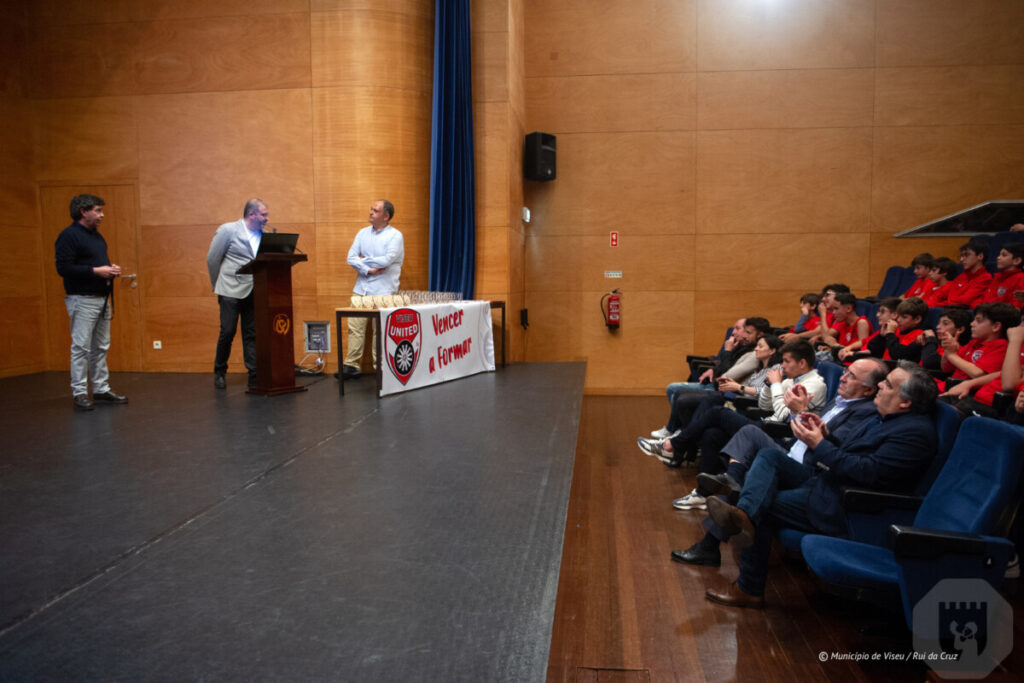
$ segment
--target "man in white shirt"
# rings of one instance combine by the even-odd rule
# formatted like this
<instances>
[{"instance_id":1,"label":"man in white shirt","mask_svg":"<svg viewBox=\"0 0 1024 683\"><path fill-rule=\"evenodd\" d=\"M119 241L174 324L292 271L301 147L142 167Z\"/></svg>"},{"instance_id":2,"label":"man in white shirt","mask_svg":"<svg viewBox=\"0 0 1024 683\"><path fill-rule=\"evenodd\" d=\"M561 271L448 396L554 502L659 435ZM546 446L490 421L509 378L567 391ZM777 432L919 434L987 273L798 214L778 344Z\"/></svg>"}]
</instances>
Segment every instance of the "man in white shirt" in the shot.
<instances>
[{"instance_id":1,"label":"man in white shirt","mask_svg":"<svg viewBox=\"0 0 1024 683\"><path fill-rule=\"evenodd\" d=\"M404 242L402 233L389 224L394 215L394 205L386 199L376 200L371 207L369 215L370 225L358 232L348 253L347 263L358 273L353 292L360 296L387 295L395 294L399 289L401 268L404 258ZM367 318L348 318L348 349L341 371L346 379L358 377L364 348ZM376 346L377 324L374 320L372 346L374 363L377 362Z\"/></svg>"}]
</instances>

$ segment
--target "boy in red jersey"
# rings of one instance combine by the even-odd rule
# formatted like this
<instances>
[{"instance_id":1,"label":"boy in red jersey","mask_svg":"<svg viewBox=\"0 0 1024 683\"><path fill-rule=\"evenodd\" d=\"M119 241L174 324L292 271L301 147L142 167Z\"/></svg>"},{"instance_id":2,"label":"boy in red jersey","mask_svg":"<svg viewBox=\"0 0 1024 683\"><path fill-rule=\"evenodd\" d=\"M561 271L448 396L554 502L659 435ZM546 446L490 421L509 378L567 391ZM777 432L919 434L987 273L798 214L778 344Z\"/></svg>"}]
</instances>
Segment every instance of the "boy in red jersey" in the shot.
<instances>
[{"instance_id":1,"label":"boy in red jersey","mask_svg":"<svg viewBox=\"0 0 1024 683\"><path fill-rule=\"evenodd\" d=\"M1002 390L1002 372L1009 350L1007 334L1012 330L1015 342L1013 354L1019 361L1020 349L1016 341L1019 334L1020 312L1008 304L995 302L979 305L976 311L975 321L972 325L972 332L977 340L979 334L985 334L987 328L990 334L998 334L1002 336L995 341L1001 342L1001 355L999 364L994 371L979 375L958 384L940 396L951 404L965 417L974 414L990 417L998 417L991 407L995 393ZM985 363L985 369L991 368L993 358L987 360L983 358L978 363ZM973 397L969 395L971 391L979 387Z\"/></svg>"},{"instance_id":2,"label":"boy in red jersey","mask_svg":"<svg viewBox=\"0 0 1024 683\"><path fill-rule=\"evenodd\" d=\"M941 339L944 351L941 367L944 372L952 372L951 380L962 380L942 394L949 401L962 399L974 390L995 378L1001 370L1007 347L1006 331L1020 323L1020 312L1009 304L995 303L979 304L975 311L974 319L971 324L972 340L961 348L957 341L948 335Z\"/></svg>"},{"instance_id":3,"label":"boy in red jersey","mask_svg":"<svg viewBox=\"0 0 1024 683\"><path fill-rule=\"evenodd\" d=\"M881 343L876 342L871 349L873 355L878 355L876 351L882 351L881 355L882 359L908 360L915 363L920 361L923 347L917 341L924 331L921 324L928 311L927 305L920 297L913 297L903 301L897 306L895 318L888 320L884 328L880 329L880 335Z\"/></svg>"},{"instance_id":4,"label":"boy in red jersey","mask_svg":"<svg viewBox=\"0 0 1024 683\"><path fill-rule=\"evenodd\" d=\"M998 270L982 298L982 303L999 302L1010 304L1018 308L1024 307L1024 297L1018 296L1018 291L1024 296L1024 273L1021 269L1021 265L1024 260L1024 241L1006 244L998 254L996 263Z\"/></svg>"},{"instance_id":5,"label":"boy in red jersey","mask_svg":"<svg viewBox=\"0 0 1024 683\"><path fill-rule=\"evenodd\" d=\"M929 276L935 285L921 296L929 307L938 307L945 306L951 289L950 285L952 280L958 276L956 263L951 259L944 257L938 257L933 263Z\"/></svg>"},{"instance_id":6,"label":"boy in red jersey","mask_svg":"<svg viewBox=\"0 0 1024 683\"><path fill-rule=\"evenodd\" d=\"M972 308L980 302L991 281L992 277L985 268L984 263L988 247L986 243L972 240L960 247L960 262L965 270L951 282L946 304L965 305Z\"/></svg>"},{"instance_id":7,"label":"boy in red jersey","mask_svg":"<svg viewBox=\"0 0 1024 683\"><path fill-rule=\"evenodd\" d=\"M836 355L839 360L844 362L852 362L854 354L858 352L869 352L873 355L880 357L884 351L884 345L880 338L886 323L895 318L897 308L902 300L897 297L891 297L882 300L879 304L877 315L878 329L864 339L855 341L839 350Z\"/></svg>"},{"instance_id":8,"label":"boy in red jersey","mask_svg":"<svg viewBox=\"0 0 1024 683\"><path fill-rule=\"evenodd\" d=\"M921 336L917 340L923 347L920 364L927 369L937 371L941 370L941 365L944 349L939 340L948 335L955 339L959 342L968 330L973 319L971 312L967 308L954 307L944 309L934 331L929 329L924 330Z\"/></svg>"},{"instance_id":9,"label":"boy in red jersey","mask_svg":"<svg viewBox=\"0 0 1024 683\"><path fill-rule=\"evenodd\" d=\"M911 265L913 269L916 280L900 297L906 299L916 297L923 297L923 295L934 287L935 283L929 276L934 262L934 257L929 253L920 253L912 261Z\"/></svg>"},{"instance_id":10,"label":"boy in red jersey","mask_svg":"<svg viewBox=\"0 0 1024 683\"><path fill-rule=\"evenodd\" d=\"M833 313L834 321L831 327L823 330L821 337L817 339L817 345L822 346L827 346L837 351L855 341L862 340L871 334L871 325L865 316L858 316L856 309L856 297L851 293L840 293L834 295Z\"/></svg>"},{"instance_id":11,"label":"boy in red jersey","mask_svg":"<svg viewBox=\"0 0 1024 683\"><path fill-rule=\"evenodd\" d=\"M801 315L796 325L792 327L790 331L781 335L780 339L784 342L799 338L807 339L816 336L819 332L820 318L817 311L821 296L815 293L807 293L800 297L800 307Z\"/></svg>"}]
</instances>

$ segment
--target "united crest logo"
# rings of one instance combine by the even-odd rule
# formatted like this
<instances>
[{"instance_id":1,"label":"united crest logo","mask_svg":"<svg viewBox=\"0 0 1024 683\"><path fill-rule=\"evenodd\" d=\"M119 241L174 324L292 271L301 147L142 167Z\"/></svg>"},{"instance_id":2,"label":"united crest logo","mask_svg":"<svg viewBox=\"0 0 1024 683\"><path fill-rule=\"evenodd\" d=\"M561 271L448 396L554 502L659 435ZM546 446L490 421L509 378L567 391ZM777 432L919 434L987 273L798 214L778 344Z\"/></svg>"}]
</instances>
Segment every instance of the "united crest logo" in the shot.
<instances>
[{"instance_id":1,"label":"united crest logo","mask_svg":"<svg viewBox=\"0 0 1024 683\"><path fill-rule=\"evenodd\" d=\"M422 329L420 315L417 311L407 308L401 308L390 313L387 317L385 327L385 353L390 370L402 385L406 385L414 372L420 355L422 343Z\"/></svg>"}]
</instances>

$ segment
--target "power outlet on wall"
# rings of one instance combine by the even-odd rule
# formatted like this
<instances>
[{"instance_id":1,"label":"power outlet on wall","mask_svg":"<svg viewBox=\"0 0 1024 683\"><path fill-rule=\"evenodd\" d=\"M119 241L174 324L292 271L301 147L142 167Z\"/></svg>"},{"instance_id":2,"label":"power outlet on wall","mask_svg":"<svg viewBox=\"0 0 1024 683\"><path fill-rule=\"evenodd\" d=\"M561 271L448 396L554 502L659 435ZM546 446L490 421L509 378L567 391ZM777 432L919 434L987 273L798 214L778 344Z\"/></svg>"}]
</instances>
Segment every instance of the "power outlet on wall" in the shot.
<instances>
[{"instance_id":1,"label":"power outlet on wall","mask_svg":"<svg viewBox=\"0 0 1024 683\"><path fill-rule=\"evenodd\" d=\"M153 348L156 350L161 350L162 348L162 341L158 340L154 340L153 343Z\"/></svg>"}]
</instances>

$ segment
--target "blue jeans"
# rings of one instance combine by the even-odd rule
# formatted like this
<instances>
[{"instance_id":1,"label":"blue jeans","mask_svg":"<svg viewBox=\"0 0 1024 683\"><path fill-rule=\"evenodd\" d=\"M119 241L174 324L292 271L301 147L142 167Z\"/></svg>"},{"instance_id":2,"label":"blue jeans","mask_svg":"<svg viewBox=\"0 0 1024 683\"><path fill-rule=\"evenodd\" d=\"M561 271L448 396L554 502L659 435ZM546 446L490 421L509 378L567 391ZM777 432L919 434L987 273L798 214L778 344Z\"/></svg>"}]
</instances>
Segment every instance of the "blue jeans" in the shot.
<instances>
[{"instance_id":1,"label":"blue jeans","mask_svg":"<svg viewBox=\"0 0 1024 683\"><path fill-rule=\"evenodd\" d=\"M683 389L689 389L712 390L716 387L712 384L703 384L695 382L677 382L671 383L666 387L666 394L671 407L672 406L676 393Z\"/></svg>"},{"instance_id":2,"label":"blue jeans","mask_svg":"<svg viewBox=\"0 0 1024 683\"><path fill-rule=\"evenodd\" d=\"M64 300L69 317L70 329L72 341L70 355L71 388L75 396L88 395L88 383L91 378L94 393L104 393L109 391L109 374L106 359L110 344L110 327L111 311L106 296L67 295Z\"/></svg>"},{"instance_id":3,"label":"blue jeans","mask_svg":"<svg viewBox=\"0 0 1024 683\"><path fill-rule=\"evenodd\" d=\"M809 518L807 510L814 470L789 458L786 452L775 447L759 451L747 475L737 506L747 514L755 525L754 543L741 552L738 584L741 590L751 595L763 595L766 583L772 540L782 526L808 531L816 531Z\"/></svg>"}]
</instances>

